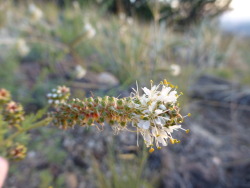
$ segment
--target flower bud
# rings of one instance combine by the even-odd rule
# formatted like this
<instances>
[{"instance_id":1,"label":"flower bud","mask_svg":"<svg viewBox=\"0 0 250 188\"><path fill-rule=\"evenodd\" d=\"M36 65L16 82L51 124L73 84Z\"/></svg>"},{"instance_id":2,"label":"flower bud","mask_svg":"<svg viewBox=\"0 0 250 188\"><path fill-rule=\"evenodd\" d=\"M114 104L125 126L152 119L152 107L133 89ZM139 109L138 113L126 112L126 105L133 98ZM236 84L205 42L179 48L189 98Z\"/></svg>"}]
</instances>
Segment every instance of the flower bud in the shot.
<instances>
[{"instance_id":1,"label":"flower bud","mask_svg":"<svg viewBox=\"0 0 250 188\"><path fill-rule=\"evenodd\" d=\"M10 101L11 96L9 91L7 91L7 90L2 88L1 90L0 88L0 105L7 103L9 101Z\"/></svg>"},{"instance_id":2,"label":"flower bud","mask_svg":"<svg viewBox=\"0 0 250 188\"><path fill-rule=\"evenodd\" d=\"M117 101L117 105L120 107L124 106L123 105L123 100L122 99L118 99Z\"/></svg>"},{"instance_id":3,"label":"flower bud","mask_svg":"<svg viewBox=\"0 0 250 188\"><path fill-rule=\"evenodd\" d=\"M17 143L15 144L9 148L8 153L8 158L10 158L12 160L18 161L24 159L26 156L27 149L24 145Z\"/></svg>"},{"instance_id":4,"label":"flower bud","mask_svg":"<svg viewBox=\"0 0 250 188\"><path fill-rule=\"evenodd\" d=\"M3 113L3 118L5 122L6 120L9 124L9 125L13 126L20 123L24 120L24 113L22 105L17 103L13 101L10 102L6 104L4 109L2 113Z\"/></svg>"},{"instance_id":5,"label":"flower bud","mask_svg":"<svg viewBox=\"0 0 250 188\"><path fill-rule=\"evenodd\" d=\"M70 89L68 87L64 86L58 86L57 89L52 89L52 92L47 94L48 102L49 104L54 105L59 105L59 104L64 102L69 98L70 94ZM76 102L78 101L73 101Z\"/></svg>"}]
</instances>

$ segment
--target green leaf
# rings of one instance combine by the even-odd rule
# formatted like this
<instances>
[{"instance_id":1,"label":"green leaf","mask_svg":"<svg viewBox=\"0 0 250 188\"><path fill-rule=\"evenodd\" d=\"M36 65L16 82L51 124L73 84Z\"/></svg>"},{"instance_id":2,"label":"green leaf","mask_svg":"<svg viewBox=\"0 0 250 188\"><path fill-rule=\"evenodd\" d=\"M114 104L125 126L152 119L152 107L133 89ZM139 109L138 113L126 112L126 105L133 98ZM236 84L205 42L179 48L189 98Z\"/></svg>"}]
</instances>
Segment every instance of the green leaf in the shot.
<instances>
[{"instance_id":1,"label":"green leaf","mask_svg":"<svg viewBox=\"0 0 250 188\"><path fill-rule=\"evenodd\" d=\"M28 128L35 122L40 119L44 116L46 111L47 111L47 108L45 108L40 110L35 114L31 114L25 117L25 119L22 124L23 129L24 128Z\"/></svg>"}]
</instances>

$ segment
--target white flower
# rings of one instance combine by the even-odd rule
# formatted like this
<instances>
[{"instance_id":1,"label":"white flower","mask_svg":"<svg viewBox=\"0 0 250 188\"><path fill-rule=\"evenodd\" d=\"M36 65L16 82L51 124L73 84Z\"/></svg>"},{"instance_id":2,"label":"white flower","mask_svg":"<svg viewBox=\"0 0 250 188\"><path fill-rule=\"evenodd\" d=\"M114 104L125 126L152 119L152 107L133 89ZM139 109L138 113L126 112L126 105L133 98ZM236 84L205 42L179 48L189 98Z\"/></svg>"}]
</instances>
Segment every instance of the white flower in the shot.
<instances>
[{"instance_id":1,"label":"white flower","mask_svg":"<svg viewBox=\"0 0 250 188\"><path fill-rule=\"evenodd\" d=\"M169 128L164 128L165 131L169 133L173 133L174 129L175 130L181 129L181 125L174 125L172 126L167 127Z\"/></svg>"},{"instance_id":2,"label":"white flower","mask_svg":"<svg viewBox=\"0 0 250 188\"><path fill-rule=\"evenodd\" d=\"M173 9L177 9L179 6L179 1L177 0L172 0L171 3L171 8Z\"/></svg>"},{"instance_id":3,"label":"white flower","mask_svg":"<svg viewBox=\"0 0 250 188\"><path fill-rule=\"evenodd\" d=\"M138 89L134 91L131 96L133 97L132 101L134 105L129 105L133 108L136 108L138 112L133 114L133 125L137 125L137 129L143 137L147 146L147 147L151 147L151 151L153 151L152 147L155 142L156 147L160 149L161 147L167 145L169 139L172 144L181 142L172 138L172 133L176 130L180 129L186 131L188 134L189 130L182 129L181 125L177 125L183 118L179 113L179 109L176 103L179 95L177 95L176 87L170 83L165 80L159 85L151 85L151 89L145 88L147 87L142 88L144 94L140 95Z\"/></svg>"},{"instance_id":4,"label":"white flower","mask_svg":"<svg viewBox=\"0 0 250 188\"><path fill-rule=\"evenodd\" d=\"M170 66L171 72L173 76L178 76L180 74L181 70L180 66L176 64L171 64Z\"/></svg>"},{"instance_id":5,"label":"white flower","mask_svg":"<svg viewBox=\"0 0 250 188\"><path fill-rule=\"evenodd\" d=\"M163 145L163 146L167 146L166 138L167 140L168 138L169 137L165 131L161 130L159 130L155 127L153 127L152 130L152 135L154 136L156 144L157 149L158 148L160 147L159 144L159 143Z\"/></svg>"},{"instance_id":6,"label":"white flower","mask_svg":"<svg viewBox=\"0 0 250 188\"><path fill-rule=\"evenodd\" d=\"M80 10L80 5L78 1L74 0L72 3L73 6L75 10Z\"/></svg>"},{"instance_id":7,"label":"white flower","mask_svg":"<svg viewBox=\"0 0 250 188\"><path fill-rule=\"evenodd\" d=\"M160 103L159 108L162 110L166 110L167 109L165 105L161 104Z\"/></svg>"},{"instance_id":8,"label":"white flower","mask_svg":"<svg viewBox=\"0 0 250 188\"><path fill-rule=\"evenodd\" d=\"M178 97L177 96L177 91L171 91L169 94L169 99L168 97L169 102L175 103L176 102Z\"/></svg>"},{"instance_id":9,"label":"white flower","mask_svg":"<svg viewBox=\"0 0 250 188\"><path fill-rule=\"evenodd\" d=\"M29 47L24 39L20 38L21 39L18 39L16 44L17 48L18 51L21 56L25 56L30 52L30 48Z\"/></svg>"},{"instance_id":10,"label":"white flower","mask_svg":"<svg viewBox=\"0 0 250 188\"><path fill-rule=\"evenodd\" d=\"M127 19L127 23L130 25L134 24L132 23L134 22L132 17L128 17Z\"/></svg>"},{"instance_id":11,"label":"white flower","mask_svg":"<svg viewBox=\"0 0 250 188\"><path fill-rule=\"evenodd\" d=\"M161 99L159 100L164 100L165 97L169 95L169 91L170 92L172 88L170 87L164 86L163 85L162 90L159 97Z\"/></svg>"},{"instance_id":12,"label":"white flower","mask_svg":"<svg viewBox=\"0 0 250 188\"><path fill-rule=\"evenodd\" d=\"M140 132L143 137L144 140L147 147L149 147L153 145L153 137L151 135L150 131L146 130L141 130Z\"/></svg>"},{"instance_id":13,"label":"white flower","mask_svg":"<svg viewBox=\"0 0 250 188\"><path fill-rule=\"evenodd\" d=\"M75 68L75 69L74 73L76 78L79 79L83 78L86 74L87 72L87 70L80 65L77 65Z\"/></svg>"},{"instance_id":14,"label":"white flower","mask_svg":"<svg viewBox=\"0 0 250 188\"><path fill-rule=\"evenodd\" d=\"M156 100L158 96L158 92L159 93L157 90L159 86L153 85L155 86L152 86L150 90L147 88L146 87L142 88L142 89L146 95L146 98L147 96L149 100Z\"/></svg>"},{"instance_id":15,"label":"white flower","mask_svg":"<svg viewBox=\"0 0 250 188\"><path fill-rule=\"evenodd\" d=\"M138 123L138 126L143 129L149 129L150 125L150 121L146 120L148 121L144 120L140 120Z\"/></svg>"},{"instance_id":16,"label":"white flower","mask_svg":"<svg viewBox=\"0 0 250 188\"><path fill-rule=\"evenodd\" d=\"M96 35L96 31L90 23L86 23L84 27L84 31L85 31L87 36L90 40L92 38Z\"/></svg>"},{"instance_id":17,"label":"white flower","mask_svg":"<svg viewBox=\"0 0 250 188\"><path fill-rule=\"evenodd\" d=\"M168 95L163 98L163 101L166 103L175 103L177 100L177 92L176 91L172 91L168 94L170 95Z\"/></svg>"},{"instance_id":18,"label":"white flower","mask_svg":"<svg viewBox=\"0 0 250 188\"><path fill-rule=\"evenodd\" d=\"M158 101L150 101L151 103L149 106L147 103L148 109L146 112L150 113L154 113L156 108L157 102Z\"/></svg>"},{"instance_id":19,"label":"white flower","mask_svg":"<svg viewBox=\"0 0 250 188\"><path fill-rule=\"evenodd\" d=\"M164 113L163 112L163 110L157 109L154 111L156 116L157 115Z\"/></svg>"},{"instance_id":20,"label":"white flower","mask_svg":"<svg viewBox=\"0 0 250 188\"><path fill-rule=\"evenodd\" d=\"M55 100L55 104L59 104L61 102L59 100Z\"/></svg>"},{"instance_id":21,"label":"white flower","mask_svg":"<svg viewBox=\"0 0 250 188\"><path fill-rule=\"evenodd\" d=\"M159 116L155 119L155 123L161 126L165 124L166 122L166 121L170 120L169 116L163 117L164 116Z\"/></svg>"},{"instance_id":22,"label":"white flower","mask_svg":"<svg viewBox=\"0 0 250 188\"><path fill-rule=\"evenodd\" d=\"M148 105L146 104L151 100L145 95L144 95L139 98L141 105L137 105L139 106L143 105L144 106Z\"/></svg>"},{"instance_id":23,"label":"white flower","mask_svg":"<svg viewBox=\"0 0 250 188\"><path fill-rule=\"evenodd\" d=\"M43 18L43 13L41 9L40 9L34 4L29 4L29 13L30 11L32 21L36 21L34 22L41 20L42 16Z\"/></svg>"},{"instance_id":24,"label":"white flower","mask_svg":"<svg viewBox=\"0 0 250 188\"><path fill-rule=\"evenodd\" d=\"M123 21L126 19L126 15L124 13L120 13L119 15L119 19Z\"/></svg>"}]
</instances>

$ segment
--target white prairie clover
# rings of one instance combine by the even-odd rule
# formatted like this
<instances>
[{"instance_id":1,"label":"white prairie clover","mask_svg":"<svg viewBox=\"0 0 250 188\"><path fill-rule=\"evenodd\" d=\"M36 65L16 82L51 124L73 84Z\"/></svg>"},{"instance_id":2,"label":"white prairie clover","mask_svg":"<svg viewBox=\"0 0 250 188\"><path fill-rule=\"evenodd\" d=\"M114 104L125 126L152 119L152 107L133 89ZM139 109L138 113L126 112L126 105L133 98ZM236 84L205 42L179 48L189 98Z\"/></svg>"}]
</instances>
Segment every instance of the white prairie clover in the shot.
<instances>
[{"instance_id":1,"label":"white prairie clover","mask_svg":"<svg viewBox=\"0 0 250 188\"><path fill-rule=\"evenodd\" d=\"M171 72L173 76L178 76L181 72L181 67L179 65L175 64L171 64L170 66Z\"/></svg>"},{"instance_id":2,"label":"white prairie clover","mask_svg":"<svg viewBox=\"0 0 250 188\"><path fill-rule=\"evenodd\" d=\"M154 146L159 149L163 146L167 146L169 142L173 144L181 142L173 137L172 133L176 130L184 130L187 134L189 130L184 129L180 126L186 116L181 116L179 105L177 102L179 96L176 90L178 88L165 80L158 85L154 85L151 81L151 88L149 89L145 87L141 89L145 92L140 96L138 89L133 92L130 97L123 98L107 97L85 98L84 100L76 99L69 101L63 100L65 101L57 103L56 110L50 114L53 117L55 125L60 127L66 129L75 125L86 126L96 125L98 127L103 127L107 123L111 126L115 133L119 133L121 131L128 131L130 125L136 132L141 134L145 142L146 146L150 148L149 153L154 151ZM190 117L190 114L186 115Z\"/></svg>"},{"instance_id":3,"label":"white prairie clover","mask_svg":"<svg viewBox=\"0 0 250 188\"><path fill-rule=\"evenodd\" d=\"M42 19L43 15L43 13L41 9L39 8L34 4L30 4L29 7L29 11L31 15L31 20L35 22L36 22Z\"/></svg>"},{"instance_id":4,"label":"white prairie clover","mask_svg":"<svg viewBox=\"0 0 250 188\"><path fill-rule=\"evenodd\" d=\"M86 23L84 26L84 32L86 32L86 34L87 38L91 39L92 38L96 35L96 31L94 27L89 23Z\"/></svg>"},{"instance_id":5,"label":"white prairie clover","mask_svg":"<svg viewBox=\"0 0 250 188\"><path fill-rule=\"evenodd\" d=\"M30 49L25 40L21 38L19 38L16 43L16 46L18 51L20 55L24 57L24 56L28 55L28 54L30 51Z\"/></svg>"}]
</instances>

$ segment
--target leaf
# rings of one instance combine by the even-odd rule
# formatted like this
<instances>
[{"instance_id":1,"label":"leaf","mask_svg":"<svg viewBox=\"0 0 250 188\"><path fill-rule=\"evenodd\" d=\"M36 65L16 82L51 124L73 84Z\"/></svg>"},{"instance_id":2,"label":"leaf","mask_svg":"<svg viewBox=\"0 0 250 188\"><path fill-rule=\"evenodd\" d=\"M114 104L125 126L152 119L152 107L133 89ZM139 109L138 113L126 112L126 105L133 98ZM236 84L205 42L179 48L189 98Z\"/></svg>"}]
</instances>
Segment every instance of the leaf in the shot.
<instances>
[{"instance_id":1,"label":"leaf","mask_svg":"<svg viewBox=\"0 0 250 188\"><path fill-rule=\"evenodd\" d=\"M26 116L24 122L23 120L22 126L23 128L27 128L29 127L35 122L40 119L44 116L46 111L47 111L47 108L45 108L40 110L35 114L31 114Z\"/></svg>"}]
</instances>

